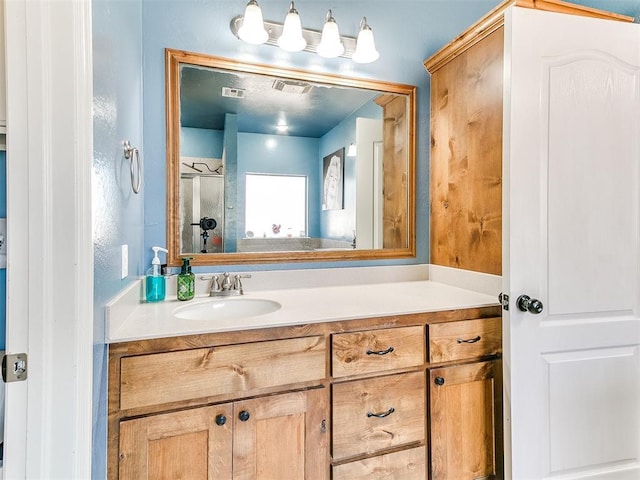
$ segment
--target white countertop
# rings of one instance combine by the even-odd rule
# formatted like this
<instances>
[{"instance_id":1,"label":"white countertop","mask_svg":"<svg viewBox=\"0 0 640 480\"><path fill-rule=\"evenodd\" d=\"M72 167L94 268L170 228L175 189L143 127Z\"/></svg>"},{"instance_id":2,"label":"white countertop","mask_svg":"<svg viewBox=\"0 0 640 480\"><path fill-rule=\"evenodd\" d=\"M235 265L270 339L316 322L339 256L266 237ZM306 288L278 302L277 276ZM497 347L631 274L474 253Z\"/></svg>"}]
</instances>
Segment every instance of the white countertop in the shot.
<instances>
[{"instance_id":1,"label":"white countertop","mask_svg":"<svg viewBox=\"0 0 640 480\"><path fill-rule=\"evenodd\" d=\"M175 317L175 310L189 305L220 300L207 296L199 296L188 302L177 301L174 297L158 303L145 303L138 300L127 308L118 307L118 303L125 303L121 297L107 306L107 343L153 338L295 325L381 316L396 315L488 306L497 304L497 296L483 288L483 292L430 280L413 280L397 282L279 289L252 291L245 290L244 299L256 298L272 300L280 304L281 308L274 312L261 315L230 320L186 320ZM140 285L134 285L123 296L139 296ZM495 279L491 279L490 291L497 286Z\"/></svg>"}]
</instances>

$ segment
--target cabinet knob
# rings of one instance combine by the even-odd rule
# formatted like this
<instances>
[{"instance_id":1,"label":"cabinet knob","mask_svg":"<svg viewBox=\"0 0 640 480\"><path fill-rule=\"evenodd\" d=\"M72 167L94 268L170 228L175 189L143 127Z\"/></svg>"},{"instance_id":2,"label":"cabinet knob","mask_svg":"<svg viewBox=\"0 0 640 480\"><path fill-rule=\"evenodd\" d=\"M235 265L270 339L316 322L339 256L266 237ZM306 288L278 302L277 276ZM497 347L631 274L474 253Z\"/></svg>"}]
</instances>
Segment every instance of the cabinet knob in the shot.
<instances>
[{"instance_id":1,"label":"cabinet knob","mask_svg":"<svg viewBox=\"0 0 640 480\"><path fill-rule=\"evenodd\" d=\"M220 414L215 417L215 423L219 426L224 426L227 420L226 416L222 414Z\"/></svg>"},{"instance_id":2,"label":"cabinet knob","mask_svg":"<svg viewBox=\"0 0 640 480\"><path fill-rule=\"evenodd\" d=\"M240 421L245 422L249 420L250 416L249 412L245 410L244 410L239 413L238 417Z\"/></svg>"},{"instance_id":3,"label":"cabinet knob","mask_svg":"<svg viewBox=\"0 0 640 480\"><path fill-rule=\"evenodd\" d=\"M438 386L444 385L445 381L446 380L442 377L436 377L434 381L436 385L440 385Z\"/></svg>"}]
</instances>

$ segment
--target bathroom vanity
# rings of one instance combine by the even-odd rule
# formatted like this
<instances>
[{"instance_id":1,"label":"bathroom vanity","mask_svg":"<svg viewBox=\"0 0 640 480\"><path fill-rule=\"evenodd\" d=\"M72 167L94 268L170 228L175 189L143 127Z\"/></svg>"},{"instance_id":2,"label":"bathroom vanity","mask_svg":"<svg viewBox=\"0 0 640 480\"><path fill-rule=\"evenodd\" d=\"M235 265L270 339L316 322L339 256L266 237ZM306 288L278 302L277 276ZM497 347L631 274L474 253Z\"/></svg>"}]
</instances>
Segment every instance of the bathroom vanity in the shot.
<instances>
[{"instance_id":1,"label":"bathroom vanity","mask_svg":"<svg viewBox=\"0 0 640 480\"><path fill-rule=\"evenodd\" d=\"M229 321L182 320L175 317L185 302L169 301L159 305L138 305L113 333L109 351L109 479L180 478L239 479L363 479L386 478L419 479L501 478L502 465L501 396L501 312L495 297L431 281L410 281L397 283L259 291L245 295L246 299L259 298L277 302L282 308L269 314ZM200 296L194 304L220 301Z\"/></svg>"}]
</instances>

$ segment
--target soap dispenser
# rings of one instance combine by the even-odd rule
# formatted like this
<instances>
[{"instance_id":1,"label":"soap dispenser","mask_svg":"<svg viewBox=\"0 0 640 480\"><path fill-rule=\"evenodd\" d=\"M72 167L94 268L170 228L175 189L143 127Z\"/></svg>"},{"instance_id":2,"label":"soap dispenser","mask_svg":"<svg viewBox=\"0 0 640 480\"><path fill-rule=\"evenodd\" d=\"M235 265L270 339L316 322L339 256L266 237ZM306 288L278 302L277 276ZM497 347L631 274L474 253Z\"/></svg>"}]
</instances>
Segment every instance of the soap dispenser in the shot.
<instances>
[{"instance_id":1,"label":"soap dispenser","mask_svg":"<svg viewBox=\"0 0 640 480\"><path fill-rule=\"evenodd\" d=\"M165 300L166 284L166 279L161 273L161 263L157 253L161 251L168 253L167 249L157 246L151 248L154 252L154 256L151 268L147 271L146 280L146 298L147 302L156 302Z\"/></svg>"},{"instance_id":2,"label":"soap dispenser","mask_svg":"<svg viewBox=\"0 0 640 480\"><path fill-rule=\"evenodd\" d=\"M195 294L195 275L191 272L190 257L183 257L183 264L180 273L177 278L177 297L179 301L184 301L193 299Z\"/></svg>"}]
</instances>

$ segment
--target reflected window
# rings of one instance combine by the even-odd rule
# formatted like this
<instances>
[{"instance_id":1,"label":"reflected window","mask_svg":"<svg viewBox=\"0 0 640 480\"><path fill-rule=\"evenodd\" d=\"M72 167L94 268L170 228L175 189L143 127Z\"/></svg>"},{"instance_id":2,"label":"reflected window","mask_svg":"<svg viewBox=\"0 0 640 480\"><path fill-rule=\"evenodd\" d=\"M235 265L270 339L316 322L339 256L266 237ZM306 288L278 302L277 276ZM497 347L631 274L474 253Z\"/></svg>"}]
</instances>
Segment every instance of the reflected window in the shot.
<instances>
[{"instance_id":1,"label":"reflected window","mask_svg":"<svg viewBox=\"0 0 640 480\"><path fill-rule=\"evenodd\" d=\"M307 236L307 176L294 175L253 174L246 174L245 233L246 237L269 238L303 237Z\"/></svg>"}]
</instances>

